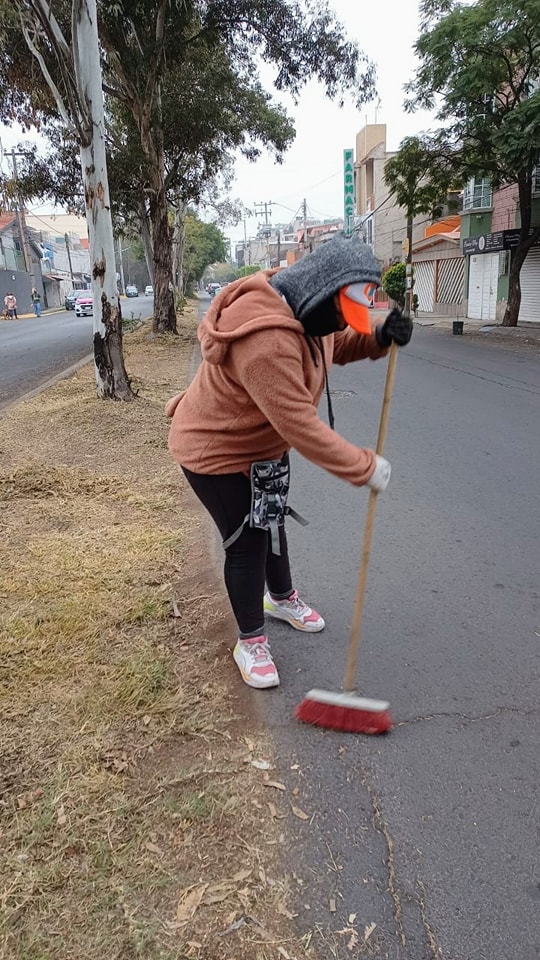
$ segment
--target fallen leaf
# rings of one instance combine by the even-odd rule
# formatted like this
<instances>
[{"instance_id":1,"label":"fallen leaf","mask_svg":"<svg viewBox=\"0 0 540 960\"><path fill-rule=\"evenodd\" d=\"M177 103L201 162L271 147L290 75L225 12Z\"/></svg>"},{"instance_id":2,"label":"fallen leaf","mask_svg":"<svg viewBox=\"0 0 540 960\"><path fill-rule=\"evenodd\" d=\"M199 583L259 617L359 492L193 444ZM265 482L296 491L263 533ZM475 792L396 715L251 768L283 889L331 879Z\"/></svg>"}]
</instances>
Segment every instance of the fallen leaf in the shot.
<instances>
[{"instance_id":1,"label":"fallen leaf","mask_svg":"<svg viewBox=\"0 0 540 960\"><path fill-rule=\"evenodd\" d=\"M240 871L236 874L232 878L234 882L242 882L248 878L252 873L252 869L245 869Z\"/></svg>"},{"instance_id":2,"label":"fallen leaf","mask_svg":"<svg viewBox=\"0 0 540 960\"><path fill-rule=\"evenodd\" d=\"M172 602L172 616L175 618L181 618L182 615L176 601L173 597Z\"/></svg>"},{"instance_id":3,"label":"fallen leaf","mask_svg":"<svg viewBox=\"0 0 540 960\"><path fill-rule=\"evenodd\" d=\"M193 917L201 902L208 888L208 884L203 884L198 886L186 888L182 894L177 907L177 919L178 923L183 924L187 923Z\"/></svg>"},{"instance_id":4,"label":"fallen leaf","mask_svg":"<svg viewBox=\"0 0 540 960\"><path fill-rule=\"evenodd\" d=\"M268 806L270 814L273 818L277 818L278 814L277 810L275 806L272 802L268 802Z\"/></svg>"},{"instance_id":5,"label":"fallen leaf","mask_svg":"<svg viewBox=\"0 0 540 960\"><path fill-rule=\"evenodd\" d=\"M158 855L162 855L163 853L162 849L154 843L148 841L145 845L146 848L149 852L154 853Z\"/></svg>"},{"instance_id":6,"label":"fallen leaf","mask_svg":"<svg viewBox=\"0 0 540 960\"><path fill-rule=\"evenodd\" d=\"M348 922L350 925L354 924L357 915L355 913L351 913L348 918Z\"/></svg>"},{"instance_id":7,"label":"fallen leaf","mask_svg":"<svg viewBox=\"0 0 540 960\"><path fill-rule=\"evenodd\" d=\"M261 865L258 872L259 878L264 885L266 885L266 874L264 869Z\"/></svg>"},{"instance_id":8,"label":"fallen leaf","mask_svg":"<svg viewBox=\"0 0 540 960\"><path fill-rule=\"evenodd\" d=\"M336 901L335 898L331 898L329 902L329 906L330 912L335 913L337 909L336 905Z\"/></svg>"},{"instance_id":9,"label":"fallen leaf","mask_svg":"<svg viewBox=\"0 0 540 960\"><path fill-rule=\"evenodd\" d=\"M376 923L372 923L368 925L367 924L364 930L364 943L367 943L369 939L374 931L376 927Z\"/></svg>"},{"instance_id":10,"label":"fallen leaf","mask_svg":"<svg viewBox=\"0 0 540 960\"><path fill-rule=\"evenodd\" d=\"M349 951L351 951L358 945L359 939L357 932L353 930L350 938L347 945Z\"/></svg>"},{"instance_id":11,"label":"fallen leaf","mask_svg":"<svg viewBox=\"0 0 540 960\"><path fill-rule=\"evenodd\" d=\"M303 811L299 808L293 805L292 807L292 811L295 816L300 819L305 821L309 820L309 816Z\"/></svg>"},{"instance_id":12,"label":"fallen leaf","mask_svg":"<svg viewBox=\"0 0 540 960\"><path fill-rule=\"evenodd\" d=\"M293 764L295 765L291 765L290 769L293 770L298 770L299 768L299 764Z\"/></svg>"},{"instance_id":13,"label":"fallen leaf","mask_svg":"<svg viewBox=\"0 0 540 960\"><path fill-rule=\"evenodd\" d=\"M63 826L66 824L67 820L63 804L61 804L57 810L57 823L59 826Z\"/></svg>"},{"instance_id":14,"label":"fallen leaf","mask_svg":"<svg viewBox=\"0 0 540 960\"><path fill-rule=\"evenodd\" d=\"M290 956L282 946L277 946L277 950L280 956L284 958L284 960L290 960Z\"/></svg>"},{"instance_id":15,"label":"fallen leaf","mask_svg":"<svg viewBox=\"0 0 540 960\"><path fill-rule=\"evenodd\" d=\"M151 720L151 716L150 715L146 715L142 718L144 726L148 726L150 724Z\"/></svg>"},{"instance_id":16,"label":"fallen leaf","mask_svg":"<svg viewBox=\"0 0 540 960\"><path fill-rule=\"evenodd\" d=\"M236 894L236 887L232 886L228 886L214 892L210 889L206 894L203 901L205 905L209 906L215 904L223 902Z\"/></svg>"},{"instance_id":17,"label":"fallen leaf","mask_svg":"<svg viewBox=\"0 0 540 960\"><path fill-rule=\"evenodd\" d=\"M272 781L268 780L263 782L264 787L271 787L278 790L282 791L286 791L286 786L282 783L276 781Z\"/></svg>"},{"instance_id":18,"label":"fallen leaf","mask_svg":"<svg viewBox=\"0 0 540 960\"><path fill-rule=\"evenodd\" d=\"M299 791L300 792L298 787L295 787L292 792L293 796L297 797L299 795Z\"/></svg>"}]
</instances>

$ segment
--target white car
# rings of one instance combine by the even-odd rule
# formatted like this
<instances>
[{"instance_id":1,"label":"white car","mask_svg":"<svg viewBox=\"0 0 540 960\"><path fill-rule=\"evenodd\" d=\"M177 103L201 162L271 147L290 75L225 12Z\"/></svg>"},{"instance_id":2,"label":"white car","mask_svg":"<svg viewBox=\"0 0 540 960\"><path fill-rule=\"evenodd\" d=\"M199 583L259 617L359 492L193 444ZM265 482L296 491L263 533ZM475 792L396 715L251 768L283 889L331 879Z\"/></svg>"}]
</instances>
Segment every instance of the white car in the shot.
<instances>
[{"instance_id":1,"label":"white car","mask_svg":"<svg viewBox=\"0 0 540 960\"><path fill-rule=\"evenodd\" d=\"M152 285L148 285L145 287L145 291L144 295L147 297L150 297L154 295L154 290Z\"/></svg>"}]
</instances>

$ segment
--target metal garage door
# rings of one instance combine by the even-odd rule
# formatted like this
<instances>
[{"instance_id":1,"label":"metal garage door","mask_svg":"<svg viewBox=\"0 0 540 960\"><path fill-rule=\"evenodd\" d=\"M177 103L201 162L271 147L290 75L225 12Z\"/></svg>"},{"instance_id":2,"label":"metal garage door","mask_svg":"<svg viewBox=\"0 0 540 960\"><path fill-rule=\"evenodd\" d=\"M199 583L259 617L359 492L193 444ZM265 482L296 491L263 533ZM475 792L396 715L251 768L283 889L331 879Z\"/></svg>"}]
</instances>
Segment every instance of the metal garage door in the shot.
<instances>
[{"instance_id":1,"label":"metal garage door","mask_svg":"<svg viewBox=\"0 0 540 960\"><path fill-rule=\"evenodd\" d=\"M433 312L434 300L435 270L435 265L434 261L426 261L414 263L414 292L418 297L418 310L424 312Z\"/></svg>"},{"instance_id":2,"label":"metal garage door","mask_svg":"<svg viewBox=\"0 0 540 960\"><path fill-rule=\"evenodd\" d=\"M478 254L470 257L469 284L468 309L468 317L474 319L494 321L496 316L499 258L499 254Z\"/></svg>"},{"instance_id":3,"label":"metal garage door","mask_svg":"<svg viewBox=\"0 0 540 960\"><path fill-rule=\"evenodd\" d=\"M519 317L519 322L527 322L540 323L540 249L532 248L529 252L520 272L521 290L522 296Z\"/></svg>"}]
</instances>

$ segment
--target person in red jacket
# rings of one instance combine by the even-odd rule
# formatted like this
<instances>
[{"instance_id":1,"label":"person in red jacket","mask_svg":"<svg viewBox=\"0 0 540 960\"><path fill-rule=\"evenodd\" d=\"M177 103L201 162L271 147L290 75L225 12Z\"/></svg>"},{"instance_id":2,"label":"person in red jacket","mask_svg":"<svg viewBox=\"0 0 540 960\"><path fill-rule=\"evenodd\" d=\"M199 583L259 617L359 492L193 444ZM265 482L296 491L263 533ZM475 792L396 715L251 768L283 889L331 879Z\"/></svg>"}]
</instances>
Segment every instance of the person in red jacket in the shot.
<instances>
[{"instance_id":1,"label":"person in red jacket","mask_svg":"<svg viewBox=\"0 0 540 960\"><path fill-rule=\"evenodd\" d=\"M169 451L181 466L188 483L215 521L225 546L225 583L238 627L238 639L233 654L245 683L260 689L280 684L265 630L265 615L283 620L299 631L318 632L326 626L323 619L293 588L284 523L288 485L289 451L292 447L308 459L354 485L384 490L390 478L390 463L370 449L356 447L334 431L327 372L332 363L343 364L366 358L375 359L385 356L392 341L404 346L412 334L412 322L395 309L377 329L371 329L369 310L381 271L370 249L357 238L338 235L284 270L262 271L229 285L216 296L198 331L203 361L188 389L170 400L165 411L172 420L169 435ZM326 386L330 425L319 418L317 407Z\"/></svg>"}]
</instances>

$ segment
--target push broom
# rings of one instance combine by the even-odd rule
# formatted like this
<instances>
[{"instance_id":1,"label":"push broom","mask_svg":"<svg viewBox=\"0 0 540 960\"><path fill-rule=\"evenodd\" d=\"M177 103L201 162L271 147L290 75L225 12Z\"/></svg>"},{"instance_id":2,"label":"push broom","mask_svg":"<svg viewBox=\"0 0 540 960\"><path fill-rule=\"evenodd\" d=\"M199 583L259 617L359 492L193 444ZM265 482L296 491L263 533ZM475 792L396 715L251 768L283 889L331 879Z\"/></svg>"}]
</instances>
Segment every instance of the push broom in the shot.
<instances>
[{"instance_id":1,"label":"push broom","mask_svg":"<svg viewBox=\"0 0 540 960\"><path fill-rule=\"evenodd\" d=\"M388 702L364 698L355 694L355 677L368 568L378 491L370 490L362 551L344 680L344 692L335 692L312 689L295 711L295 716L303 722L341 731L368 734L386 733L392 729L393 723L390 715ZM398 345L393 341L390 349L376 450L377 455L383 455L394 383Z\"/></svg>"}]
</instances>

